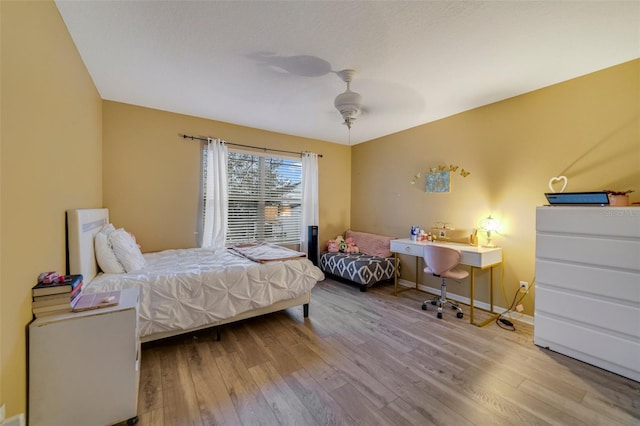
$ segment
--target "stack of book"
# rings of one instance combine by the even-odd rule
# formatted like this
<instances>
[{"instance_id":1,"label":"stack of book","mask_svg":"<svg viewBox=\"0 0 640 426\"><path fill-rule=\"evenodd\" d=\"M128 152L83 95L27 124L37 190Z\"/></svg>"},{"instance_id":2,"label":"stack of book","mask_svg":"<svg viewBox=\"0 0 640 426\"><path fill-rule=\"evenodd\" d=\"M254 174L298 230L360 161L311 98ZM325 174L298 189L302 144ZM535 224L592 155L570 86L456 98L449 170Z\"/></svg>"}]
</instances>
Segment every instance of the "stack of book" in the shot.
<instances>
[{"instance_id":1,"label":"stack of book","mask_svg":"<svg viewBox=\"0 0 640 426\"><path fill-rule=\"evenodd\" d=\"M75 304L78 301L82 291L83 281L82 275L67 275L56 281L49 283L40 282L32 288L32 310L35 317L39 317L72 311Z\"/></svg>"}]
</instances>

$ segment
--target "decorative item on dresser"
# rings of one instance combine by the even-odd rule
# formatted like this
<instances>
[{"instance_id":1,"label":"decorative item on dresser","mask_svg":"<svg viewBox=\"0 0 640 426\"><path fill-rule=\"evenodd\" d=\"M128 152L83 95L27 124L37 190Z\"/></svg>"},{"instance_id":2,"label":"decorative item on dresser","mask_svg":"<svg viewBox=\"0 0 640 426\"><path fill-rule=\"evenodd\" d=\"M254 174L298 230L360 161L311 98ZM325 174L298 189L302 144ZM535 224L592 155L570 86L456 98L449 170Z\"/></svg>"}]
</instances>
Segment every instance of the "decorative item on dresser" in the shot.
<instances>
[{"instance_id":1,"label":"decorative item on dresser","mask_svg":"<svg viewBox=\"0 0 640 426\"><path fill-rule=\"evenodd\" d=\"M609 199L609 204L612 206L630 206L630 199L629 194L633 192L633 190L619 191L607 190L603 191L606 192Z\"/></svg>"}]
</instances>

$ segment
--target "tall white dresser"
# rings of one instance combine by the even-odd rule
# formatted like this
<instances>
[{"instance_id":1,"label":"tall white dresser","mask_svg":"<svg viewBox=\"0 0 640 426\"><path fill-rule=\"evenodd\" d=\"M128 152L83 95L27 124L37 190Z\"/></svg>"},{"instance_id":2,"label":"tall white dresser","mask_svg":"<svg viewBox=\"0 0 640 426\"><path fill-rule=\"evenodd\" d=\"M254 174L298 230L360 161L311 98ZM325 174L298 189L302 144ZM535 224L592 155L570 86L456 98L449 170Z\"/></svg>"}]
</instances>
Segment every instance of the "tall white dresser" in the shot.
<instances>
[{"instance_id":1,"label":"tall white dresser","mask_svg":"<svg viewBox=\"0 0 640 426\"><path fill-rule=\"evenodd\" d=\"M534 344L547 348L640 382L640 207L607 207L555 206L537 208L536 221L536 274Z\"/></svg>"},{"instance_id":2,"label":"tall white dresser","mask_svg":"<svg viewBox=\"0 0 640 426\"><path fill-rule=\"evenodd\" d=\"M140 346L138 335L138 289L121 290L120 301L117 306L82 312L47 316L36 319L29 326L29 393L28 422L30 426L96 426L109 425L127 420L131 423L137 422L137 403L139 380Z\"/></svg>"}]
</instances>

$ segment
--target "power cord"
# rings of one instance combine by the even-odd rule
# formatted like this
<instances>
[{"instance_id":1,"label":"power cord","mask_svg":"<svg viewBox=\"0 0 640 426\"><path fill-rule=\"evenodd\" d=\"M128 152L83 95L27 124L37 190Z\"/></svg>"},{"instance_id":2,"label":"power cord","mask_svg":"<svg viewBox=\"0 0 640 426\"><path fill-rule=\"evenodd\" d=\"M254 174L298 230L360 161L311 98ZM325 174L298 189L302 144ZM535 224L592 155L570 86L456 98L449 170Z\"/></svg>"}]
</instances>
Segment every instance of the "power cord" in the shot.
<instances>
[{"instance_id":1,"label":"power cord","mask_svg":"<svg viewBox=\"0 0 640 426\"><path fill-rule=\"evenodd\" d=\"M510 306L496 318L496 324L501 328L510 331L515 331L516 329L515 324L510 320L504 317L507 315L511 316L510 315L514 308L520 304L520 303L529 292L531 288L535 285L535 276L524 293L520 291L520 287L515 294L512 301Z\"/></svg>"}]
</instances>

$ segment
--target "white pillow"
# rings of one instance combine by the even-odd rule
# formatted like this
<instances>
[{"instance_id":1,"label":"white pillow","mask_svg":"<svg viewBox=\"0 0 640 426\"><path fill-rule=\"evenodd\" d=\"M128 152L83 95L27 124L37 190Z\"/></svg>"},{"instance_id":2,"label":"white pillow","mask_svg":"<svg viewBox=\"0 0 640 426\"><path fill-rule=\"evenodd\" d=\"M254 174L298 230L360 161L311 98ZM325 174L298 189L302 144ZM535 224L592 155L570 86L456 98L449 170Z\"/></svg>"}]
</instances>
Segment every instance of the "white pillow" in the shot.
<instances>
[{"instance_id":1,"label":"white pillow","mask_svg":"<svg viewBox=\"0 0 640 426\"><path fill-rule=\"evenodd\" d=\"M115 231L116 229L114 225L110 223L109 223L107 224L106 224L101 228L99 232L102 233L106 234L107 236L111 234L111 232Z\"/></svg>"},{"instance_id":2,"label":"white pillow","mask_svg":"<svg viewBox=\"0 0 640 426\"><path fill-rule=\"evenodd\" d=\"M108 238L115 255L124 268L126 272L136 271L142 269L147 264L138 246L132 236L122 228L120 228L111 233Z\"/></svg>"},{"instance_id":3,"label":"white pillow","mask_svg":"<svg viewBox=\"0 0 640 426\"><path fill-rule=\"evenodd\" d=\"M94 238L94 244L97 262L101 270L105 273L124 273L125 269L118 260L109 241L109 236L116 228L111 224L103 226L103 227Z\"/></svg>"}]
</instances>

